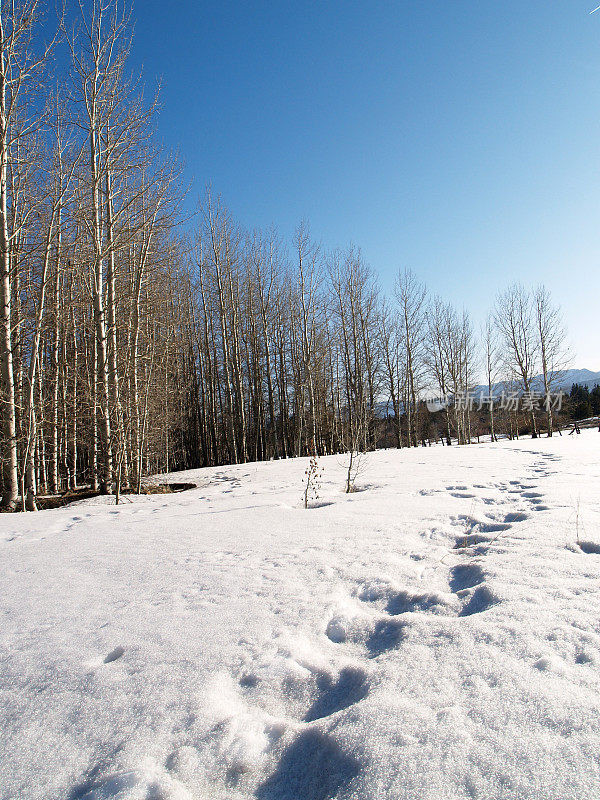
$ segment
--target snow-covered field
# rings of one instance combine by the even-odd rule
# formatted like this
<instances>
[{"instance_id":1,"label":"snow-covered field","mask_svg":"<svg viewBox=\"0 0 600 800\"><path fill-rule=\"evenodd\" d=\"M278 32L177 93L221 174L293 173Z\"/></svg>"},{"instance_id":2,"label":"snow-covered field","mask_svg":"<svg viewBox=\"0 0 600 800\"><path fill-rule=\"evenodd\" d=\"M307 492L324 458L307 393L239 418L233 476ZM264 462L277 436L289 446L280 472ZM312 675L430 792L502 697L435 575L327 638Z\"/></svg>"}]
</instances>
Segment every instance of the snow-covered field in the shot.
<instances>
[{"instance_id":1,"label":"snow-covered field","mask_svg":"<svg viewBox=\"0 0 600 800\"><path fill-rule=\"evenodd\" d=\"M303 510L300 501L306 459L185 472L200 488L181 494L138 498L117 507L103 501L35 514L0 516L1 589L0 594L0 797L4 800L326 800L333 798L408 800L509 799L598 800L600 789L600 434L593 429L580 435L476 446L375 452L369 458L360 493L343 495L343 458L325 458L320 507Z\"/></svg>"}]
</instances>

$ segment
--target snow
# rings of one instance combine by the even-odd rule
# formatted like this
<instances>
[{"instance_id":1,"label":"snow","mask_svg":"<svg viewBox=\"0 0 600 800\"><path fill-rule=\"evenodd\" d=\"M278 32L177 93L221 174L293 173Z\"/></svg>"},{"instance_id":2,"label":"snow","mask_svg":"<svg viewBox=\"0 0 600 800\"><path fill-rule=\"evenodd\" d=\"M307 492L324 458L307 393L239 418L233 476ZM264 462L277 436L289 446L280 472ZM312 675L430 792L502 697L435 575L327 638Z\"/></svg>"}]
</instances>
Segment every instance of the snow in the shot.
<instances>
[{"instance_id":1,"label":"snow","mask_svg":"<svg viewBox=\"0 0 600 800\"><path fill-rule=\"evenodd\" d=\"M146 496L114 507L107 498L51 511L0 516L0 555L3 579L0 597L0 797L4 800L322 800L341 798L405 800L595 799L600 798L600 435L592 429L579 435L460 447L380 451L369 456L359 492L344 495L344 458L322 458L323 480L318 506L304 511L301 500L306 459L207 469L167 476L169 481L195 481L199 488L179 494Z\"/></svg>"}]
</instances>

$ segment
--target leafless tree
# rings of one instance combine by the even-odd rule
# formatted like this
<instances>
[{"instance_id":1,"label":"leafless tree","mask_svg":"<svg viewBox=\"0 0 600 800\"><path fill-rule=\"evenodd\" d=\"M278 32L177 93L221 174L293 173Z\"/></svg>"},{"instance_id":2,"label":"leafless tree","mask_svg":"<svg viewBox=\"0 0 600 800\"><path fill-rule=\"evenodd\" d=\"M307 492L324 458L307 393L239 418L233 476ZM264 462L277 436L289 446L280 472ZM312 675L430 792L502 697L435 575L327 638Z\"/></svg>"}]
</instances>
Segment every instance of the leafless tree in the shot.
<instances>
[{"instance_id":1,"label":"leafless tree","mask_svg":"<svg viewBox=\"0 0 600 800\"><path fill-rule=\"evenodd\" d=\"M531 296L521 284L514 284L498 296L495 308L494 317L502 342L505 361L512 374L518 377L526 394L531 395L533 379L536 375L539 353L539 343L536 327L535 311ZM531 430L533 438L537 438L538 432L533 403L530 412Z\"/></svg>"},{"instance_id":2,"label":"leafless tree","mask_svg":"<svg viewBox=\"0 0 600 800\"><path fill-rule=\"evenodd\" d=\"M31 46L41 9L39 0L21 0L21 2L0 3L0 357L2 437L3 491L1 504L4 509L14 509L17 500L18 486L17 411L16 407L11 304L13 296L15 257L14 246L19 237L22 220L15 205L18 198L12 193L9 178L12 164L18 159L21 146L39 127L40 119L28 104L28 95L34 90L51 48L48 48L40 54Z\"/></svg>"},{"instance_id":3,"label":"leafless tree","mask_svg":"<svg viewBox=\"0 0 600 800\"><path fill-rule=\"evenodd\" d=\"M487 388L488 392L487 397L489 416L489 424L491 441L497 441L495 426L495 387L500 377L499 348L496 329L492 315L489 313L481 330L481 339L483 354L483 358Z\"/></svg>"},{"instance_id":4,"label":"leafless tree","mask_svg":"<svg viewBox=\"0 0 600 800\"><path fill-rule=\"evenodd\" d=\"M407 426L407 446L418 446L418 437L416 423L417 401L424 365L425 311L426 288L410 270L404 270L398 274L395 285L395 292L402 335L402 346L405 363L405 391L403 400Z\"/></svg>"},{"instance_id":5,"label":"leafless tree","mask_svg":"<svg viewBox=\"0 0 600 800\"><path fill-rule=\"evenodd\" d=\"M560 308L553 305L550 292L541 284L534 292L535 316L544 389L548 436L552 437L554 425L551 395L561 374L568 365L570 356L566 342L566 332L562 319Z\"/></svg>"}]
</instances>

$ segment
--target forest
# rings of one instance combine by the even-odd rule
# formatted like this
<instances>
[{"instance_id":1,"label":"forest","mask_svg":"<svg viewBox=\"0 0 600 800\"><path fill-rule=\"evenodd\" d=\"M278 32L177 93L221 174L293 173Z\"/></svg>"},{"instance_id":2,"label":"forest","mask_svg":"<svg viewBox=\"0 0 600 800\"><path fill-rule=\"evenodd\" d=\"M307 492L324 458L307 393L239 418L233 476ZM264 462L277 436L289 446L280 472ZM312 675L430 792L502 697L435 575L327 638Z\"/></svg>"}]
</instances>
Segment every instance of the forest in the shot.
<instances>
[{"instance_id":1,"label":"forest","mask_svg":"<svg viewBox=\"0 0 600 800\"><path fill-rule=\"evenodd\" d=\"M292 241L285 242L274 229L248 230L231 216L219 195L207 188L192 219L182 212L186 190L181 161L161 147L155 132L160 96L147 97L142 78L128 66L132 31L131 9L116 0L99 0L76 7L57 22L51 41L42 43L50 21L40 0L2 5L0 35L0 318L2 509L37 509L39 496L88 490L116 494L142 491L144 475L201 466L372 449L379 446L414 447L429 439L462 446L484 432L492 437L554 431L556 414L548 401L536 408L501 409L493 399L477 411L453 401L438 415L429 414L423 400L433 393L456 399L483 384L491 398L499 381L529 395L536 387L548 399L569 358L561 312L545 287L510 286L498 296L481 330L474 325L469 311L452 305L401 265L393 289L386 294L357 247L326 251L301 220Z\"/></svg>"}]
</instances>

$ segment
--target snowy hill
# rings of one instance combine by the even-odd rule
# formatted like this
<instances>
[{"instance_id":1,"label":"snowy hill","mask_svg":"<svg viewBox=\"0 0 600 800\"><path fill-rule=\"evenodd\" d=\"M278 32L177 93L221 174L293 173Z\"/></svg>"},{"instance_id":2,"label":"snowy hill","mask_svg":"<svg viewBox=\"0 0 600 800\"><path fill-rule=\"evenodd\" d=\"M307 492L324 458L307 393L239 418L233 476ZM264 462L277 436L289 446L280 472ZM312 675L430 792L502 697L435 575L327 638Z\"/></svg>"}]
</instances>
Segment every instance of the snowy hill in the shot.
<instances>
[{"instance_id":1,"label":"snowy hill","mask_svg":"<svg viewBox=\"0 0 600 800\"><path fill-rule=\"evenodd\" d=\"M371 800L559 800L600 798L600 629L597 616L600 593L600 437L595 430L578 435L465 447L380 451L369 456L360 493L343 495L343 457L321 459L325 474L318 506L304 511L299 500L306 459L198 470L184 474L199 487L181 494L146 496L116 507L106 498L44 513L0 515L1 594L0 793L2 800Z\"/></svg>"}]
</instances>

